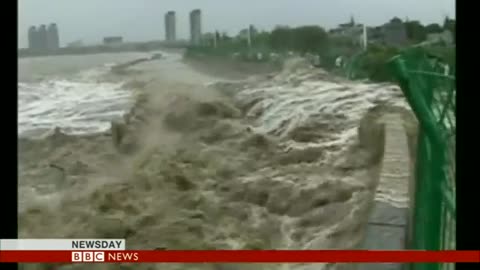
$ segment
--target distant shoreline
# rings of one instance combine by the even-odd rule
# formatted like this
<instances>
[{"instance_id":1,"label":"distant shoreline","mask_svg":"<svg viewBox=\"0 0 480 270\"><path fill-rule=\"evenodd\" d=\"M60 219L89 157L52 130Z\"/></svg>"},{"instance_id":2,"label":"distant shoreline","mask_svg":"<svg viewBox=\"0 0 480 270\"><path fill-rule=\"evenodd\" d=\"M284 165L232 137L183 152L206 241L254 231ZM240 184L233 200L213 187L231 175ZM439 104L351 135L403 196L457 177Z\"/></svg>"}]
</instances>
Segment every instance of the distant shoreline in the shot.
<instances>
[{"instance_id":1,"label":"distant shoreline","mask_svg":"<svg viewBox=\"0 0 480 270\"><path fill-rule=\"evenodd\" d=\"M68 47L60 48L56 50L52 51L37 51L29 49L24 48L18 49L17 54L18 58L23 58L40 57L49 56L72 55L85 55L107 53L135 52L148 52L161 49L179 49L186 48L188 44L181 42L170 44L164 42L158 41L153 41L149 42L133 43L123 44L116 46L98 45L92 46L72 47Z\"/></svg>"}]
</instances>

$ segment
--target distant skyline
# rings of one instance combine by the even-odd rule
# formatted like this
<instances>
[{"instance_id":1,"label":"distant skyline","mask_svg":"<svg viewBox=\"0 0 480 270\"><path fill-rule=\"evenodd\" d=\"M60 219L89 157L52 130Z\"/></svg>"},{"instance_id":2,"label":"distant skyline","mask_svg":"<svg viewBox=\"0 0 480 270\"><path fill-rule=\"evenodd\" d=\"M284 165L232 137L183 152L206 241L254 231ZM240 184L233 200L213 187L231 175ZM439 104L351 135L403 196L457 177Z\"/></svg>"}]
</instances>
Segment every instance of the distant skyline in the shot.
<instances>
[{"instance_id":1,"label":"distant skyline","mask_svg":"<svg viewBox=\"0 0 480 270\"><path fill-rule=\"evenodd\" d=\"M234 35L251 24L262 30L270 30L277 25L319 25L328 29L349 21L352 14L358 23L374 26L382 24L396 16L402 19L418 20L425 24L432 23L442 23L445 15L455 19L455 0L293 0L245 0L241 1L225 0L84 0L80 1L66 0L18 0L19 15L18 30L18 47L27 47L27 30L32 25L58 23L61 46L80 39L86 44L100 43L104 36L118 35L123 36L125 41L141 41L165 39L164 14L170 10L176 11L177 38L184 39L189 37L188 15L191 10L198 8L202 10L202 32L210 32L215 30L224 31Z\"/></svg>"}]
</instances>

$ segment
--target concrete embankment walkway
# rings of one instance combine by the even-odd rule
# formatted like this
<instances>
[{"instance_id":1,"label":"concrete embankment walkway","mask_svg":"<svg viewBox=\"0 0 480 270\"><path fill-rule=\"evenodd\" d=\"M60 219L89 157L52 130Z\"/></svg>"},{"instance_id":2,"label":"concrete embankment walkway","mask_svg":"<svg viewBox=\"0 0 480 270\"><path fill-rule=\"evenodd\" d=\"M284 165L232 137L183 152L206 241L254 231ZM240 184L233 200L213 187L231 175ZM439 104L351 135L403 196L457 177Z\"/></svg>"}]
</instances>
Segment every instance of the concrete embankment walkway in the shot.
<instances>
[{"instance_id":1,"label":"concrete embankment walkway","mask_svg":"<svg viewBox=\"0 0 480 270\"><path fill-rule=\"evenodd\" d=\"M411 170L411 163L409 155L408 138L403 123L403 121L399 115L386 115L381 121L385 123L385 143L383 163L374 203L372 211L370 216L365 239L362 249L375 250L398 250L405 249L405 239L407 231L408 189L409 179ZM358 270L398 270L402 269L402 264L360 264ZM396 190L396 194L391 192Z\"/></svg>"}]
</instances>

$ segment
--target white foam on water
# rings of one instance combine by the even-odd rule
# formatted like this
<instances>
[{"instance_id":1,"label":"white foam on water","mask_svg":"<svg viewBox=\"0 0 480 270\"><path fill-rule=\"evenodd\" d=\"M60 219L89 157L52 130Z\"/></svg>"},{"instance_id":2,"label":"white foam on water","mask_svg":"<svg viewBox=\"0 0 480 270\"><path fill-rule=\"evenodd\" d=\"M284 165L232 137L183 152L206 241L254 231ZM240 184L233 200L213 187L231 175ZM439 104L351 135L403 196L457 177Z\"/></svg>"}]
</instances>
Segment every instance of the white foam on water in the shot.
<instances>
[{"instance_id":1,"label":"white foam on water","mask_svg":"<svg viewBox=\"0 0 480 270\"><path fill-rule=\"evenodd\" d=\"M248 87L238 92L235 96L239 104L254 104L246 114L255 119L257 132L275 135L281 137L287 136L289 132L299 127L313 125L324 126L331 135L319 139L315 142L322 145L344 145L357 134L356 130L360 120L369 109L379 104L383 104L408 108L407 104L401 96L400 90L395 86L387 84L342 81L336 82L327 80L311 79L297 72L285 77L278 76L258 87L252 88ZM315 71L310 70L308 75L312 78ZM297 79L296 83L291 82L292 78ZM300 147L300 143L291 143ZM319 69L318 73L323 73Z\"/></svg>"},{"instance_id":2,"label":"white foam on water","mask_svg":"<svg viewBox=\"0 0 480 270\"><path fill-rule=\"evenodd\" d=\"M254 128L256 132L273 135L282 139L282 143L286 150L319 147L324 148L324 159L320 162L329 164L342 155L344 151L356 141L360 121L371 108L381 104L410 109L399 88L394 85L382 83L355 82L338 79L332 79L331 74L319 79L324 72L320 70L300 69L293 73L281 74L260 85L249 85L237 91L234 97L239 104L249 107L246 113L255 123ZM403 202L408 199L405 194L399 190L389 190L394 186L386 185L387 192L381 192L375 196L377 200L388 202L395 201ZM307 142L295 141L289 138L289 134L296 129L310 126L317 135L314 139ZM352 184L356 183L359 179L349 178L343 180ZM409 185L405 181L404 186ZM407 148L404 153L408 153Z\"/></svg>"},{"instance_id":3,"label":"white foam on water","mask_svg":"<svg viewBox=\"0 0 480 270\"><path fill-rule=\"evenodd\" d=\"M99 132L109 128L110 121L122 116L125 110L129 108L131 92L126 89L122 88L122 83L101 82L101 77L111 65L105 64L104 67L86 70L66 78L50 78L37 82L18 82L18 134L26 135L49 130L59 126L64 132L72 134L79 134Z\"/></svg>"}]
</instances>

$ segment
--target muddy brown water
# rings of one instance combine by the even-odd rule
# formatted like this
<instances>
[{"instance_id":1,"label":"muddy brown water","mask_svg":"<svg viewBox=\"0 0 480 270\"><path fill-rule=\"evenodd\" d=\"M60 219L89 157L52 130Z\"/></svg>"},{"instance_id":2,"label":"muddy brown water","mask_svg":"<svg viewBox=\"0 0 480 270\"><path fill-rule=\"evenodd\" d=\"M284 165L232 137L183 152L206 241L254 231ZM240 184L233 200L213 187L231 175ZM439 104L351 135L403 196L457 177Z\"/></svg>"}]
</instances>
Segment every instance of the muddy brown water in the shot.
<instances>
[{"instance_id":1,"label":"muddy brown water","mask_svg":"<svg viewBox=\"0 0 480 270\"><path fill-rule=\"evenodd\" d=\"M169 60L142 63L121 76L110 74L104 78L110 81L120 80L137 83L132 96L134 105L122 119L116 121L115 128L88 135L71 135L58 131L39 139L21 139L19 143L20 191L19 235L23 238L126 238L128 249L357 249L361 245L382 169L385 135L384 125L380 120L386 109L367 109L376 107L359 92L347 106L365 104L365 109L354 117L338 113L354 109L346 107L341 111L314 112L304 119L295 116L303 109L313 107L305 103L272 101L290 94L296 99L302 96L309 98L326 93L344 95L344 91L370 91L384 86L354 85L348 82L334 83L311 78L312 70L294 70L267 78L260 76L230 83L210 84L224 79L197 72L177 57ZM157 265L121 265L125 269L333 269L336 265L321 264L269 265L218 264L186 265L181 264ZM118 269L117 265L70 265L56 269ZM292 114L293 120L286 122L268 118ZM26 265L24 269L49 269L47 265ZM394 189L394 201L404 196ZM299 87L326 89L314 92ZM290 135L302 133L300 142ZM263 106L247 100L264 100ZM270 87L275 87L277 95L270 95ZM293 77L300 82L290 85ZM334 99L344 103L349 100Z\"/></svg>"}]
</instances>

